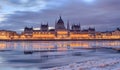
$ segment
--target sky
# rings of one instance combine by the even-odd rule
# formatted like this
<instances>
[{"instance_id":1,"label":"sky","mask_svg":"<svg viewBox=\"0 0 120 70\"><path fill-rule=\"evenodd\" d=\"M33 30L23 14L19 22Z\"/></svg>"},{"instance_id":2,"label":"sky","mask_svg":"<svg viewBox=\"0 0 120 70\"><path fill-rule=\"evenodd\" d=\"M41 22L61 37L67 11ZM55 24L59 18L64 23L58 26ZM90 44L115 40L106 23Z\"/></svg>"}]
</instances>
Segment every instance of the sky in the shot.
<instances>
[{"instance_id":1,"label":"sky","mask_svg":"<svg viewBox=\"0 0 120 70\"><path fill-rule=\"evenodd\" d=\"M64 20L65 24L66 25L67 25L67 21L69 21L70 25L75 24L79 24L80 22L82 30L83 29L86 29L90 27L95 27L97 31L106 31L115 30L118 26L120 29L120 0L0 0L0 29L2 30L6 30L21 31L23 30L25 26L32 27L32 26L35 28L39 28L41 24L46 24L48 23L50 27L54 27L55 26L55 22L59 19L60 14L61 15L63 20Z\"/></svg>"}]
</instances>

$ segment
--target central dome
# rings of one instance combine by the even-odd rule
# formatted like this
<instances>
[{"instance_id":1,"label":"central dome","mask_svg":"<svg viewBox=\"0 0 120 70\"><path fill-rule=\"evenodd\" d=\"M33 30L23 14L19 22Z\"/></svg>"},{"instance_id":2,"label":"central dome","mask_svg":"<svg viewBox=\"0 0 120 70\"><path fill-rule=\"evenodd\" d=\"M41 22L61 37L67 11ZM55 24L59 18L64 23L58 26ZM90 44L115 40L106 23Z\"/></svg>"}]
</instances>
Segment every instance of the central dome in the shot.
<instances>
[{"instance_id":1,"label":"central dome","mask_svg":"<svg viewBox=\"0 0 120 70\"><path fill-rule=\"evenodd\" d=\"M62 21L61 15L59 21L58 19L58 24L64 24L63 19Z\"/></svg>"},{"instance_id":2,"label":"central dome","mask_svg":"<svg viewBox=\"0 0 120 70\"><path fill-rule=\"evenodd\" d=\"M56 24L55 28L58 30L61 30L66 29L64 25L64 21L62 19L60 15L60 18Z\"/></svg>"}]
</instances>

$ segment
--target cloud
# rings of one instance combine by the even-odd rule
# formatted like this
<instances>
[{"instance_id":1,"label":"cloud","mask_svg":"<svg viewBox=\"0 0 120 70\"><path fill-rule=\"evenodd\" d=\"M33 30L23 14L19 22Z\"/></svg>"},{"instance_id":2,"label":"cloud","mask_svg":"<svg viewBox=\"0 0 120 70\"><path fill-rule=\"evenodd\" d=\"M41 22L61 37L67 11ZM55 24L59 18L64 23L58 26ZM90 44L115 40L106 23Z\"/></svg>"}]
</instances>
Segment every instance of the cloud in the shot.
<instances>
[{"instance_id":1,"label":"cloud","mask_svg":"<svg viewBox=\"0 0 120 70\"><path fill-rule=\"evenodd\" d=\"M0 4L0 9L1 11L2 7Z\"/></svg>"},{"instance_id":2,"label":"cloud","mask_svg":"<svg viewBox=\"0 0 120 70\"><path fill-rule=\"evenodd\" d=\"M66 22L68 19L70 22L70 24L79 23L81 23L83 29L84 28L88 28L89 26L93 27L97 27L95 28L100 31L108 30L112 30L116 28L116 27L120 27L120 13L119 15L120 9L120 1L118 0L97 0L93 3L95 4L82 3L84 2L81 0L76 0L72 1L66 0L31 0L18 0L6 0L11 6L18 6L23 7L15 10L14 9L14 13L9 14L6 16L5 17L6 19L0 23L4 25L4 28L2 25L1 28L3 28L13 30L18 30L22 29L26 26L30 26L28 27L34 26L35 28L39 28L41 23L45 23L49 22L49 25L53 27L55 25L55 21L58 20L60 13L62 16L64 21ZM42 5L38 2L40 1L41 3L42 1L45 2L41 4L47 3L46 4L46 6L41 11L41 8L37 8ZM31 11L31 8L35 8L33 9ZM16 7L12 7L14 8ZM23 10L24 9L26 10ZM65 24L66 26L66 23Z\"/></svg>"},{"instance_id":3,"label":"cloud","mask_svg":"<svg viewBox=\"0 0 120 70\"><path fill-rule=\"evenodd\" d=\"M5 19L6 21L6 15L4 14L0 14L0 22L4 21Z\"/></svg>"},{"instance_id":4,"label":"cloud","mask_svg":"<svg viewBox=\"0 0 120 70\"><path fill-rule=\"evenodd\" d=\"M67 0L66 1L62 0L61 1L55 0L0 0L1 3L0 4L2 4L4 7L4 9L8 9L9 8L8 12L10 10L14 12L15 11L37 11L45 9L50 9L54 7L56 8L57 7L62 6L60 5L64 3L61 2L66 2Z\"/></svg>"}]
</instances>

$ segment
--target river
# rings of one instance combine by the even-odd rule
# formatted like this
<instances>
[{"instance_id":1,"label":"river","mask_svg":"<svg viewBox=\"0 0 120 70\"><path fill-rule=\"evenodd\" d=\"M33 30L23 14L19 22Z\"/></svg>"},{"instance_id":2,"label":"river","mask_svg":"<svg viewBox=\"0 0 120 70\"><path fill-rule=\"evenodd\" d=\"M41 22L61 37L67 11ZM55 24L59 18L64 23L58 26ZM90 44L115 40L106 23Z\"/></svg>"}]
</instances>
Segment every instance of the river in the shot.
<instances>
[{"instance_id":1,"label":"river","mask_svg":"<svg viewBox=\"0 0 120 70\"><path fill-rule=\"evenodd\" d=\"M82 65L83 63L83 66L78 66L79 68L81 67L84 69L82 70L87 70L88 67L88 70L98 67L101 64L102 60L105 60L107 64L110 61L113 61L110 63L116 62L117 60L118 64L111 66L106 66L103 70L105 69L106 70L112 67L113 69L119 68L120 63L120 56L119 51L118 51L112 48L120 48L120 41L0 41L0 70L36 70L63 70L62 67L65 70L69 70L73 68L70 68L72 64L76 66L77 64ZM91 66L89 63L87 66L86 61L93 62L97 62L99 63L94 64L98 66ZM76 67L75 66L74 70L78 70L80 69L76 69ZM107 61L108 59L109 61ZM114 67L115 66L117 67Z\"/></svg>"}]
</instances>

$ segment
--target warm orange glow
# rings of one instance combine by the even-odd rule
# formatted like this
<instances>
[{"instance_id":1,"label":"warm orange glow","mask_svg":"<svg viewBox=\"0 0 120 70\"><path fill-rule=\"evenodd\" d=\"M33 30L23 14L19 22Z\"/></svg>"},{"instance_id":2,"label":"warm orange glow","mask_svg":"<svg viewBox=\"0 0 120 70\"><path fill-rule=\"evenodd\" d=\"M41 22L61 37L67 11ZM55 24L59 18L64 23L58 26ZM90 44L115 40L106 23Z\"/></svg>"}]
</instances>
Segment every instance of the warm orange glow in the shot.
<instances>
[{"instance_id":1,"label":"warm orange glow","mask_svg":"<svg viewBox=\"0 0 120 70\"><path fill-rule=\"evenodd\" d=\"M65 35L63 34L68 34L68 32L66 31L58 31L57 34L59 35L60 34Z\"/></svg>"},{"instance_id":2,"label":"warm orange glow","mask_svg":"<svg viewBox=\"0 0 120 70\"><path fill-rule=\"evenodd\" d=\"M70 43L70 46L74 48L77 47L89 48L90 47L88 43Z\"/></svg>"},{"instance_id":3,"label":"warm orange glow","mask_svg":"<svg viewBox=\"0 0 120 70\"><path fill-rule=\"evenodd\" d=\"M2 50L6 48L6 44L4 43L0 43L0 50Z\"/></svg>"},{"instance_id":4,"label":"warm orange glow","mask_svg":"<svg viewBox=\"0 0 120 70\"><path fill-rule=\"evenodd\" d=\"M0 39L3 40L23 40L28 39L26 40L30 39L34 39L32 40L37 39L47 39L45 40L50 39L57 39L57 40L61 39L59 40L64 39L71 39L69 40L76 39L120 39L120 31L114 31L110 33L111 32L107 33L108 32L104 33L96 32L93 34L92 34L88 32L73 32L75 31L71 32L66 30L60 30L56 32L52 32L48 31L44 32L45 31L37 31L30 34L31 33L26 34L28 33L17 34L16 32L7 31L3 30L4 31L0 31Z\"/></svg>"}]
</instances>

